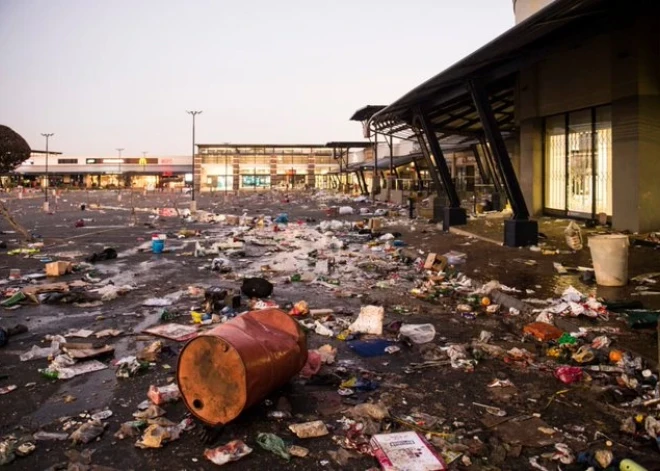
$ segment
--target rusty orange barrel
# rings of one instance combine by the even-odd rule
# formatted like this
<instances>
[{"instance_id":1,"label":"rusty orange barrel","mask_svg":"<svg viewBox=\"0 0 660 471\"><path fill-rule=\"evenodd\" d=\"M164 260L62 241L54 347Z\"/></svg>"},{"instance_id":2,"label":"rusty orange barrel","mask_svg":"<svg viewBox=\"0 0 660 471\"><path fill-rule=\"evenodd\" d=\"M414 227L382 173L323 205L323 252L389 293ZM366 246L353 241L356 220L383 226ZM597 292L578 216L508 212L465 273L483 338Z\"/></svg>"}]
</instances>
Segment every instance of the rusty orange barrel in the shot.
<instances>
[{"instance_id":1,"label":"rusty orange barrel","mask_svg":"<svg viewBox=\"0 0 660 471\"><path fill-rule=\"evenodd\" d=\"M267 309L247 313L231 320L189 341L181 351L178 362L178 383L185 405L198 419L212 426L223 425L234 419L245 409L265 399L270 393L284 385L302 369L307 359L306 337L299 324L286 313L276 309Z\"/></svg>"}]
</instances>

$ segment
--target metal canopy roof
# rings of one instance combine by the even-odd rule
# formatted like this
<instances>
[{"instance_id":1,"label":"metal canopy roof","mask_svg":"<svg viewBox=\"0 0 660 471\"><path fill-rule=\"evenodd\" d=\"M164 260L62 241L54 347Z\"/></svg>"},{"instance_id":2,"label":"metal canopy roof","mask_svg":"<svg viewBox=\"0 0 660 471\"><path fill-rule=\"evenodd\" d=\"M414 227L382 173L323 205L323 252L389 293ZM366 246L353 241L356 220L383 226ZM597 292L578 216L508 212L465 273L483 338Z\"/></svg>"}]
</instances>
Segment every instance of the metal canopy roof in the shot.
<instances>
[{"instance_id":1,"label":"metal canopy roof","mask_svg":"<svg viewBox=\"0 0 660 471\"><path fill-rule=\"evenodd\" d=\"M46 154L48 153L44 150L39 150L31 149L31 154ZM53 155L62 155L62 152L52 151L50 151L49 149L48 154Z\"/></svg>"},{"instance_id":2,"label":"metal canopy roof","mask_svg":"<svg viewBox=\"0 0 660 471\"><path fill-rule=\"evenodd\" d=\"M326 144L325 143L325 147L334 148L367 148L372 146L372 143L365 141L333 141Z\"/></svg>"},{"instance_id":3,"label":"metal canopy roof","mask_svg":"<svg viewBox=\"0 0 660 471\"><path fill-rule=\"evenodd\" d=\"M614 7L618 9L631 8L621 0L555 0L554 2L439 74L415 88L373 116L371 125L377 131L408 139L414 133L410 126L415 107L423 104L436 132L441 136L452 134L475 135L482 129L467 87L467 80L480 79L485 83L496 118L503 131L510 131L514 129L513 112L515 74L522 66L536 62L549 53L577 37L591 35L606 24L611 17Z\"/></svg>"},{"instance_id":4,"label":"metal canopy roof","mask_svg":"<svg viewBox=\"0 0 660 471\"><path fill-rule=\"evenodd\" d=\"M356 121L364 121L369 119L376 113L387 107L384 105L367 105L362 108L358 109L352 116L349 120Z\"/></svg>"},{"instance_id":5,"label":"metal canopy roof","mask_svg":"<svg viewBox=\"0 0 660 471\"><path fill-rule=\"evenodd\" d=\"M392 166L395 168L401 167L409 164L414 161L418 161L424 159L423 154L419 153L411 153L411 154L399 156L395 156L392 160ZM384 170L388 170L390 167L390 157L388 156L378 160L377 169Z\"/></svg>"},{"instance_id":6,"label":"metal canopy roof","mask_svg":"<svg viewBox=\"0 0 660 471\"><path fill-rule=\"evenodd\" d=\"M226 148L324 148L328 146L321 144L245 144L223 143L218 144L194 144L199 148L211 148L215 147Z\"/></svg>"}]
</instances>

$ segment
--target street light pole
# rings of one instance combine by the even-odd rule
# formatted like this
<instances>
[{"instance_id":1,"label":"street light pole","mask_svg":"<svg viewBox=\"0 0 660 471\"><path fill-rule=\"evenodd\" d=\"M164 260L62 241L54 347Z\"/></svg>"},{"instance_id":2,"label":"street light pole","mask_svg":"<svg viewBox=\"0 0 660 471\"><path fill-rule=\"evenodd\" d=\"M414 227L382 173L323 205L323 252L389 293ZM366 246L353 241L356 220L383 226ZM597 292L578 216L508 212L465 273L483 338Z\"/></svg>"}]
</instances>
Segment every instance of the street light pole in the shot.
<instances>
[{"instance_id":1,"label":"street light pole","mask_svg":"<svg viewBox=\"0 0 660 471\"><path fill-rule=\"evenodd\" d=\"M49 156L49 138L55 134L53 133L42 133L40 134L46 138L46 158L45 169L46 175L45 190L44 211L48 212L49 208L48 196L49 184L49 170L48 166Z\"/></svg>"},{"instance_id":2,"label":"street light pole","mask_svg":"<svg viewBox=\"0 0 660 471\"><path fill-rule=\"evenodd\" d=\"M195 121L196 115L203 113L200 109L196 111L185 111L192 116L192 180L191 203L190 209L193 213L196 211L195 190ZM201 185L200 188L201 191Z\"/></svg>"},{"instance_id":3,"label":"street light pole","mask_svg":"<svg viewBox=\"0 0 660 471\"><path fill-rule=\"evenodd\" d=\"M118 152L118 167L119 171L118 180L118 188L120 185L121 173L121 152L125 149L123 148L116 148L116 149Z\"/></svg>"},{"instance_id":4,"label":"street light pole","mask_svg":"<svg viewBox=\"0 0 660 471\"><path fill-rule=\"evenodd\" d=\"M146 175L144 175L147 163L147 159L146 156L148 152L149 151L142 151L143 157L142 161L142 165L143 175L142 174L143 179L146 178ZM145 186L146 188L146 183Z\"/></svg>"}]
</instances>

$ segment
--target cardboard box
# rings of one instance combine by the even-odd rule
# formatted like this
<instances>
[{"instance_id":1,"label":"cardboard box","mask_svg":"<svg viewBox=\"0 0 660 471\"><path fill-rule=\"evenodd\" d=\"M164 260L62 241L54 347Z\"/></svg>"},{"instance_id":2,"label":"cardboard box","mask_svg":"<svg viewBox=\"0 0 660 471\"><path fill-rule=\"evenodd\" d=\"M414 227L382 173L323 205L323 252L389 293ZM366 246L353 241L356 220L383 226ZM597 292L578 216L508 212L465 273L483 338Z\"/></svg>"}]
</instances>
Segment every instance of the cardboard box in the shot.
<instances>
[{"instance_id":1,"label":"cardboard box","mask_svg":"<svg viewBox=\"0 0 660 471\"><path fill-rule=\"evenodd\" d=\"M438 272L444 271L447 266L448 262L447 258L443 256L439 256L435 253L429 253L425 261L424 268L426 270L432 270Z\"/></svg>"},{"instance_id":2,"label":"cardboard box","mask_svg":"<svg viewBox=\"0 0 660 471\"><path fill-rule=\"evenodd\" d=\"M58 262L53 262L45 264L46 272L47 277L56 277L61 276L72 271L72 266L71 262L57 261Z\"/></svg>"},{"instance_id":3,"label":"cardboard box","mask_svg":"<svg viewBox=\"0 0 660 471\"><path fill-rule=\"evenodd\" d=\"M239 216L235 215L226 215L226 219L225 220L227 225L239 226L240 220Z\"/></svg>"},{"instance_id":4,"label":"cardboard box","mask_svg":"<svg viewBox=\"0 0 660 471\"><path fill-rule=\"evenodd\" d=\"M400 433L384 434L374 435L371 440L371 444L375 457L379 462L383 471L445 471L447 468L445 463L423 436L415 432L402 432Z\"/></svg>"},{"instance_id":5,"label":"cardboard box","mask_svg":"<svg viewBox=\"0 0 660 471\"><path fill-rule=\"evenodd\" d=\"M435 253L429 253L427 256L424 266L424 269L428 270L432 268L435 263L437 258L437 254Z\"/></svg>"},{"instance_id":6,"label":"cardboard box","mask_svg":"<svg viewBox=\"0 0 660 471\"><path fill-rule=\"evenodd\" d=\"M369 220L369 229L373 231L377 231L381 229L383 225L383 219L379 217L374 217Z\"/></svg>"}]
</instances>

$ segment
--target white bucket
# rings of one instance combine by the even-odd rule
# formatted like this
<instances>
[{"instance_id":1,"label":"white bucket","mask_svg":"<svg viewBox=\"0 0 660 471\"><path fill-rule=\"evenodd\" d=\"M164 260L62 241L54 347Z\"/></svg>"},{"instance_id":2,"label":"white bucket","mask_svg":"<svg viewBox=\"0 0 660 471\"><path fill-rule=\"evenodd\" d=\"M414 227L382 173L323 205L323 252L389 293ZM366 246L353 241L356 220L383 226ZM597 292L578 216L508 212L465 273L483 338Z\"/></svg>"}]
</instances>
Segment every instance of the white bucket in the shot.
<instances>
[{"instance_id":1,"label":"white bucket","mask_svg":"<svg viewBox=\"0 0 660 471\"><path fill-rule=\"evenodd\" d=\"M597 284L603 286L623 286L627 284L628 280L628 255L629 239L627 235L617 234L603 235L593 236L589 238L588 243L592 258Z\"/></svg>"}]
</instances>

